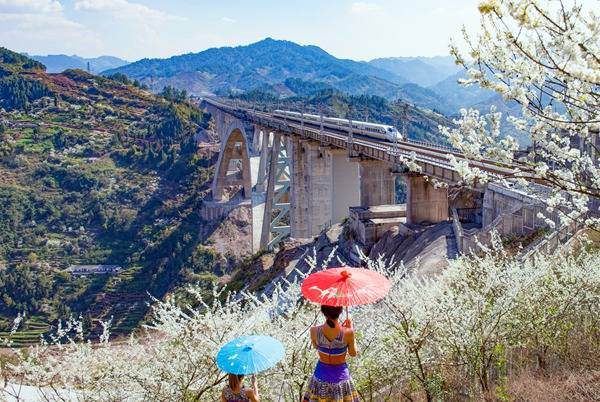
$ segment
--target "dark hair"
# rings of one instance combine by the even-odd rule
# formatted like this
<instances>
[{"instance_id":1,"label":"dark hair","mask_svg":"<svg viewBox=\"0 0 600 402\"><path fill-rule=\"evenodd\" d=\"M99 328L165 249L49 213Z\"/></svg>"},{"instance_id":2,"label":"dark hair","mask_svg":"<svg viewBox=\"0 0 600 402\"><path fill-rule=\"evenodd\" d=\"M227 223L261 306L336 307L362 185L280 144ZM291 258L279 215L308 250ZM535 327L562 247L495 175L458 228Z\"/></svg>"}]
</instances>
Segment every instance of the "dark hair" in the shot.
<instances>
[{"instance_id":1,"label":"dark hair","mask_svg":"<svg viewBox=\"0 0 600 402\"><path fill-rule=\"evenodd\" d=\"M321 311L326 318L327 318L326 322L329 327L334 328L335 328L335 324L332 320L338 319L341 314L343 310L343 307L339 306L333 306L321 305Z\"/></svg>"},{"instance_id":2,"label":"dark hair","mask_svg":"<svg viewBox=\"0 0 600 402\"><path fill-rule=\"evenodd\" d=\"M244 375L228 374L229 389L236 390L239 388L242 381L244 377Z\"/></svg>"}]
</instances>

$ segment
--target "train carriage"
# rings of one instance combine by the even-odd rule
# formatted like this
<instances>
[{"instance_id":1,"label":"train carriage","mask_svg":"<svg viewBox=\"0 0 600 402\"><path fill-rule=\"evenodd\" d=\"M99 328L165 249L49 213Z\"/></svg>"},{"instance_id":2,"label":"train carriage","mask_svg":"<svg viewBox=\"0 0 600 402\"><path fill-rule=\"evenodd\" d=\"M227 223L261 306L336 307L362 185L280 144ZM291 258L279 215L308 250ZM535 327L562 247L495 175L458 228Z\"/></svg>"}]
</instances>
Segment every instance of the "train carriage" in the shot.
<instances>
[{"instance_id":1,"label":"train carriage","mask_svg":"<svg viewBox=\"0 0 600 402\"><path fill-rule=\"evenodd\" d=\"M358 121L352 121L352 129L354 133L361 134L369 137L392 142L402 141L403 137L394 126L380 124ZM278 117L289 120L299 121L297 122L307 121L321 124L321 119L324 126L336 129L340 129L349 130L350 126L350 120L344 119L308 114L304 114L297 112L281 110L275 110L273 114Z\"/></svg>"}]
</instances>

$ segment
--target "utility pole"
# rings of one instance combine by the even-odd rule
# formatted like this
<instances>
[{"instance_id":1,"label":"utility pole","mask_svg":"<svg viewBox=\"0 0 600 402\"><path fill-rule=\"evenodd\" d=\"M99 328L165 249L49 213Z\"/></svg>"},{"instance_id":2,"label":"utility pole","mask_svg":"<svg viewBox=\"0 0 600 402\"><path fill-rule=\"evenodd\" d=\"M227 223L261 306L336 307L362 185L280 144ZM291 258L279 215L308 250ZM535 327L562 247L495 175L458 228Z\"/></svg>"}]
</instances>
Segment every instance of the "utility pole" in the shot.
<instances>
[{"instance_id":1,"label":"utility pole","mask_svg":"<svg viewBox=\"0 0 600 402\"><path fill-rule=\"evenodd\" d=\"M349 123L349 130L348 143L347 141L348 147L348 155L351 155L352 151L353 137L352 116L351 109L352 111L352 106L350 103L348 106L348 112L347 119Z\"/></svg>"},{"instance_id":2,"label":"utility pole","mask_svg":"<svg viewBox=\"0 0 600 402\"><path fill-rule=\"evenodd\" d=\"M323 133L324 123L323 109L321 105L320 110L320 131L321 135Z\"/></svg>"},{"instance_id":3,"label":"utility pole","mask_svg":"<svg viewBox=\"0 0 600 402\"><path fill-rule=\"evenodd\" d=\"M404 141L408 140L407 131L407 127L408 109L408 105L406 102L402 110L402 134Z\"/></svg>"}]
</instances>

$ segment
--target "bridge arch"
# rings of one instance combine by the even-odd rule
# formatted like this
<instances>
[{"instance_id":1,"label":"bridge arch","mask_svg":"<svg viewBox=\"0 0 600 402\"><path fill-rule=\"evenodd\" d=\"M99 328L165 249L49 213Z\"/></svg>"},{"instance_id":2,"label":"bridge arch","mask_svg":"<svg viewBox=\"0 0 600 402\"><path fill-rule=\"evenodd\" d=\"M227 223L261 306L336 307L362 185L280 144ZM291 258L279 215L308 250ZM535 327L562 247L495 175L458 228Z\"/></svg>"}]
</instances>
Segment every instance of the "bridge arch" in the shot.
<instances>
[{"instance_id":1,"label":"bridge arch","mask_svg":"<svg viewBox=\"0 0 600 402\"><path fill-rule=\"evenodd\" d=\"M242 122L236 119L229 124L222 137L221 151L219 155L212 187L213 197L214 201L221 201L224 197L224 190L226 186L241 185L246 199L251 198L252 184L249 145L246 131ZM237 163L231 162L237 161Z\"/></svg>"}]
</instances>

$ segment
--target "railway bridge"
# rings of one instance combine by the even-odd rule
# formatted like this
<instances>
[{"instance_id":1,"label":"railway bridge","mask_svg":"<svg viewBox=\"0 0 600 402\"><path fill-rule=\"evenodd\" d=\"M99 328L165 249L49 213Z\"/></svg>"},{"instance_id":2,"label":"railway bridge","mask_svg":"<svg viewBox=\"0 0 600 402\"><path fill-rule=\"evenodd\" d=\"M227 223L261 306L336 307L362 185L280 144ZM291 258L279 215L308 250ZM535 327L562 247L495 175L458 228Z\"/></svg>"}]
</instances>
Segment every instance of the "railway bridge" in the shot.
<instances>
[{"instance_id":1,"label":"railway bridge","mask_svg":"<svg viewBox=\"0 0 600 402\"><path fill-rule=\"evenodd\" d=\"M253 250L271 249L288 235L294 238L312 238L328 226L346 219L352 207L370 207L395 204L395 176L402 176L408 186L405 213L406 222L411 224L436 223L451 219L451 206L460 207L460 200L449 201L449 189L460 182L460 177L449 160L449 154L459 159L463 156L453 148L408 140L390 143L357 134L347 127L333 128L314 121L299 119L290 119L269 113L236 106L212 99L202 99L202 105L213 117L221 142L221 148L212 187L213 200L206 203L206 218L210 219L226 213L239 203L228 200L228 188L241 188L244 200L252 209ZM527 203L521 196L483 186L473 190L481 201L480 213L483 226L489 224L508 209L515 212L514 203ZM469 164L497 175L510 173L511 168L486 160ZM536 218L523 216L514 226L517 232L536 227ZM532 209L529 215L537 213Z\"/></svg>"}]
</instances>

